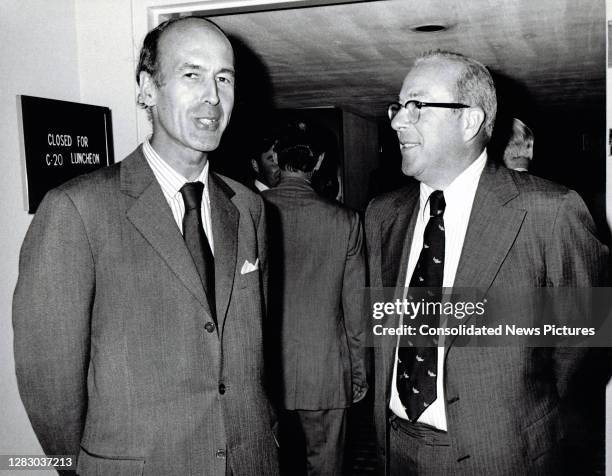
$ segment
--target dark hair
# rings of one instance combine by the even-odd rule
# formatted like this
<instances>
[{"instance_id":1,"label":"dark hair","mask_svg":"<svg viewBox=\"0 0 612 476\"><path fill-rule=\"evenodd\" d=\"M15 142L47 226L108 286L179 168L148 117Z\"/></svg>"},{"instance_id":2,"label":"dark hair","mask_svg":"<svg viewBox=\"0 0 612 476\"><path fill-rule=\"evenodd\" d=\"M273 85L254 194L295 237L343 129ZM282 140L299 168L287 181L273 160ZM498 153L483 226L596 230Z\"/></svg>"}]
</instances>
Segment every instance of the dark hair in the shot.
<instances>
[{"instance_id":1,"label":"dark hair","mask_svg":"<svg viewBox=\"0 0 612 476\"><path fill-rule=\"evenodd\" d=\"M282 170L293 171L299 171L308 173L313 171L319 158L313 154L313 152L309 146L305 144L296 144L285 148L284 148L278 152L278 165Z\"/></svg>"},{"instance_id":2,"label":"dark hair","mask_svg":"<svg viewBox=\"0 0 612 476\"><path fill-rule=\"evenodd\" d=\"M277 139L273 137L269 136L265 136L254 140L254 144L251 150L251 158L255 160L259 163L261 159L261 155L268 151L277 143Z\"/></svg>"},{"instance_id":3,"label":"dark hair","mask_svg":"<svg viewBox=\"0 0 612 476\"><path fill-rule=\"evenodd\" d=\"M303 120L298 119L287 122L281 129L278 142L275 148L278 155L278 165L283 170L308 172L312 172L317 163L319 154L323 152L321 148L315 132L312 125Z\"/></svg>"},{"instance_id":4,"label":"dark hair","mask_svg":"<svg viewBox=\"0 0 612 476\"><path fill-rule=\"evenodd\" d=\"M162 33L172 25L182 19L177 17L166 20L150 31L146 35L140 52L138 65L136 71L136 80L137 84L140 84L140 73L144 71L150 74L153 79L157 82L159 75L159 63L158 58L159 40L161 37Z\"/></svg>"},{"instance_id":5,"label":"dark hair","mask_svg":"<svg viewBox=\"0 0 612 476\"><path fill-rule=\"evenodd\" d=\"M176 23L196 19L204 21L218 29L223 35L227 37L221 28L211 21L205 18L199 17L175 17L163 22L147 33L144 39L142 47L140 51L139 60L136 70L136 82L140 86L140 73L144 71L151 75L156 84L160 85L159 43L160 39L163 33L170 27ZM139 96L138 103L142 108L146 107Z\"/></svg>"},{"instance_id":6,"label":"dark hair","mask_svg":"<svg viewBox=\"0 0 612 476\"><path fill-rule=\"evenodd\" d=\"M326 157L330 156L330 160L335 158L337 145L335 136L330 130L316 122L298 118L291 120L283 125L279 130L278 136L279 138L275 148L276 152L280 155L283 150L298 145L302 145L308 148L315 159L314 167L318 158L321 154L325 153Z\"/></svg>"}]
</instances>

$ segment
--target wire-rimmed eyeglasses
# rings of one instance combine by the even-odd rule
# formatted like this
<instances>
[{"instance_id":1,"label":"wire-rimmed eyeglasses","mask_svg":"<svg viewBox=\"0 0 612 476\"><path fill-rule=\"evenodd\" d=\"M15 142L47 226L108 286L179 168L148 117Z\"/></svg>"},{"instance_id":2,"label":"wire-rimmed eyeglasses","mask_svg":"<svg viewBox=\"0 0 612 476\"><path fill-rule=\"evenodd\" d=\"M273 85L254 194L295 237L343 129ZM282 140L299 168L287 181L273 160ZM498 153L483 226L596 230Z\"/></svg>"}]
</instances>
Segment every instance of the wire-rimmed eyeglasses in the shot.
<instances>
[{"instance_id":1,"label":"wire-rimmed eyeglasses","mask_svg":"<svg viewBox=\"0 0 612 476\"><path fill-rule=\"evenodd\" d=\"M393 120L395 116L399 113L402 108L406 108L407 112L408 121L413 124L417 123L420 117L420 110L425 107L445 108L452 109L459 109L472 107L467 105L459 103L441 103L425 102L414 100L408 100L403 105L398 102L393 102L389 104L387 110L389 119Z\"/></svg>"}]
</instances>

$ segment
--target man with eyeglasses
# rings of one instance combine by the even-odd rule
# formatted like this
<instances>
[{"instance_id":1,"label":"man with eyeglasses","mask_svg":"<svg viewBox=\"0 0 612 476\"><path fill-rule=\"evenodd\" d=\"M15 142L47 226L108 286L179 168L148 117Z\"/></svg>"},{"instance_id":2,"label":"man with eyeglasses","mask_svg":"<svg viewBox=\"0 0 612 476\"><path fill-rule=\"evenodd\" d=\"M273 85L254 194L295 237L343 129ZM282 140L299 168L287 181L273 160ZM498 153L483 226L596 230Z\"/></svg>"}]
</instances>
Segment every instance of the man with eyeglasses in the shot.
<instances>
[{"instance_id":1,"label":"man with eyeglasses","mask_svg":"<svg viewBox=\"0 0 612 476\"><path fill-rule=\"evenodd\" d=\"M436 51L419 56L403 82L398 101L389 105L388 114L399 141L403 173L419 181L373 200L367 209L365 221L371 287L396 287L396 295L408 297L424 285L428 290L455 287L489 288L597 286L602 283L607 248L595 237L594 224L582 200L572 191L547 181L501 167L487 157L487 145L491 137L497 108L495 87L487 69L477 61L455 53ZM424 474L562 474L561 443L563 423L560 407L572 374L584 353L579 350L515 347L460 347L452 337L442 337L436 342L412 342L405 336L383 338L375 348L375 418L380 462L387 475Z\"/></svg>"}]
</instances>

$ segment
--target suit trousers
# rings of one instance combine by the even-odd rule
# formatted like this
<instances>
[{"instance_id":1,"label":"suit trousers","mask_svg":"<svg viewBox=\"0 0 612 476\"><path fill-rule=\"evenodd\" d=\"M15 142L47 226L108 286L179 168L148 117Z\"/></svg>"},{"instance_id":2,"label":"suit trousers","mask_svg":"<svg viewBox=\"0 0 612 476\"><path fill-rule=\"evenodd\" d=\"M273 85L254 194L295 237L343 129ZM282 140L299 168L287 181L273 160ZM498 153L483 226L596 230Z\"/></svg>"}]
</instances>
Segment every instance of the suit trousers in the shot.
<instances>
[{"instance_id":1,"label":"suit trousers","mask_svg":"<svg viewBox=\"0 0 612 476\"><path fill-rule=\"evenodd\" d=\"M328 410L284 410L281 415L280 423L281 437L280 445L281 459L281 473L288 476L302 475L313 476L338 476L342 475L346 431L347 409L330 409Z\"/></svg>"},{"instance_id":2,"label":"suit trousers","mask_svg":"<svg viewBox=\"0 0 612 476\"><path fill-rule=\"evenodd\" d=\"M406 476L411 475L440 476L453 474L453 462L450 440L447 433L424 424L416 423L401 419L393 415L390 419L390 476Z\"/></svg>"}]
</instances>

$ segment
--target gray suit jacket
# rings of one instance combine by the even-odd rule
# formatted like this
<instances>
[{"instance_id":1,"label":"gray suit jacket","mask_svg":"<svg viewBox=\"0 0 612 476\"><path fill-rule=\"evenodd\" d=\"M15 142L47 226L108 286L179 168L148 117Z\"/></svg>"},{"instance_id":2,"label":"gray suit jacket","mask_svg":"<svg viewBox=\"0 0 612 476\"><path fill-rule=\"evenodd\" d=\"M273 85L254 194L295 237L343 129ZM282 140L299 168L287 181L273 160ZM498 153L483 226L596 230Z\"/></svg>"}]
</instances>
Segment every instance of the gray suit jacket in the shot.
<instances>
[{"instance_id":1,"label":"gray suit jacket","mask_svg":"<svg viewBox=\"0 0 612 476\"><path fill-rule=\"evenodd\" d=\"M448 429L457 462L455 474L560 474L559 441L564 434L560 414L560 402L567 388L567 384L583 352L575 349L518 347L498 348L458 347L453 339L447 339L445 359L445 392ZM455 287L496 287L515 288L529 286L581 287L602 285L607 251L595 236L593 221L581 199L572 191L534 176L507 170L488 163L481 177L473 206L455 281ZM404 286L409 251L419 205L419 183L415 184L372 200L366 213L366 234L372 287ZM388 412L395 345L395 339L386 339L375 350L375 417L381 469L387 464Z\"/></svg>"},{"instance_id":2,"label":"gray suit jacket","mask_svg":"<svg viewBox=\"0 0 612 476\"><path fill-rule=\"evenodd\" d=\"M283 178L280 185L261 194L266 202L269 227L271 321L276 331L279 347L276 359L281 367L278 379L280 403L284 409L320 410L349 407L352 400L352 385L366 386L364 346L366 314L362 297L366 278L362 225L357 213L319 196L305 180Z\"/></svg>"},{"instance_id":3,"label":"gray suit jacket","mask_svg":"<svg viewBox=\"0 0 612 476\"><path fill-rule=\"evenodd\" d=\"M189 474L226 475L226 464L235 476L278 474L276 447L271 428L271 409L264 391L262 336L266 258L264 214L261 199L236 182L210 173L209 182L215 250L217 332L211 325L210 309L199 276L157 181L139 148L119 164L76 179L48 193L29 228L21 251L19 277L13 301L13 318L16 368L20 393L34 429L46 454L78 455L79 474ZM259 258L259 270L245 274L240 272L246 260L253 264Z\"/></svg>"}]
</instances>

